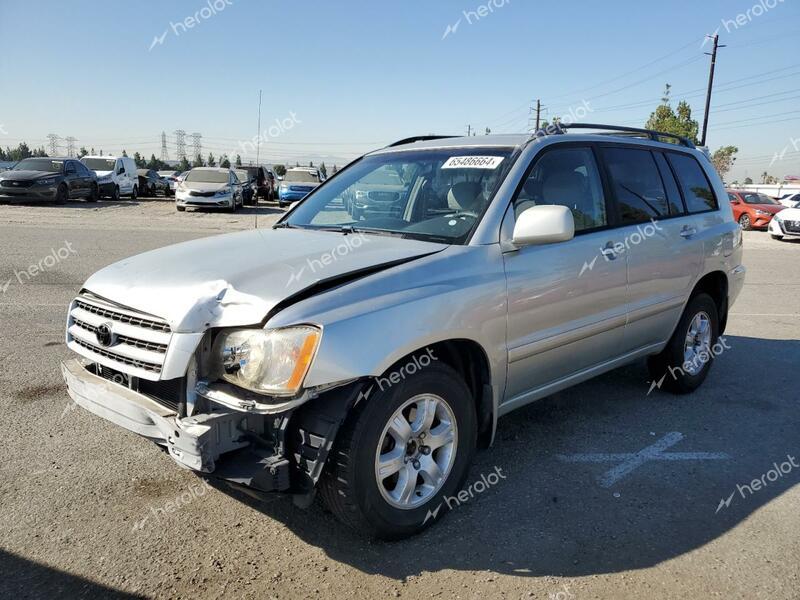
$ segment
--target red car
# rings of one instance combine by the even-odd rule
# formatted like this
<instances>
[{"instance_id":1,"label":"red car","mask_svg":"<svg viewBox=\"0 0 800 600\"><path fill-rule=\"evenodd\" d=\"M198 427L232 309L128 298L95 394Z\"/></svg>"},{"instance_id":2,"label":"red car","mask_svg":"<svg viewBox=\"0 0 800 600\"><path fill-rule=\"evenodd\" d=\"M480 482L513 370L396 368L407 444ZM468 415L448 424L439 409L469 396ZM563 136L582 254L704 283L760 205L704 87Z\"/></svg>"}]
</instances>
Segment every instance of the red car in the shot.
<instances>
[{"instance_id":1,"label":"red car","mask_svg":"<svg viewBox=\"0 0 800 600\"><path fill-rule=\"evenodd\" d=\"M760 193L738 190L727 190L732 207L734 217L739 223L743 230L760 229L766 229L775 214L784 209L784 206L764 194Z\"/></svg>"}]
</instances>

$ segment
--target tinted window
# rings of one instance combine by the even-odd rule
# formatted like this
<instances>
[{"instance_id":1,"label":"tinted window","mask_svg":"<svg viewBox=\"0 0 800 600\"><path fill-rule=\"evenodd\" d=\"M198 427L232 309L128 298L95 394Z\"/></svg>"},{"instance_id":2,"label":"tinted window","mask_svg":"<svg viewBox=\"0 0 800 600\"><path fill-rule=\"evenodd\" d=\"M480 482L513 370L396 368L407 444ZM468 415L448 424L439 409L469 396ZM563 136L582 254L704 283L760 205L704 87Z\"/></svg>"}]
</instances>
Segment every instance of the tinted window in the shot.
<instances>
[{"instance_id":1,"label":"tinted window","mask_svg":"<svg viewBox=\"0 0 800 600\"><path fill-rule=\"evenodd\" d=\"M678 212L670 207L661 177L651 152L643 149L617 148L607 148L602 151L611 176L614 193L617 200L623 224L638 223L669 216Z\"/></svg>"},{"instance_id":2,"label":"tinted window","mask_svg":"<svg viewBox=\"0 0 800 600\"><path fill-rule=\"evenodd\" d=\"M675 171L685 198L688 211L694 213L718 209L717 204L710 184L702 168L694 157L682 154L670 153L669 159Z\"/></svg>"},{"instance_id":3,"label":"tinted window","mask_svg":"<svg viewBox=\"0 0 800 600\"><path fill-rule=\"evenodd\" d=\"M546 152L535 164L515 201L515 211L516 215L533 206L542 205L562 205L570 208L573 214L576 232L604 227L608 224L606 208L601 181L593 153L589 148L564 148Z\"/></svg>"},{"instance_id":4,"label":"tinted window","mask_svg":"<svg viewBox=\"0 0 800 600\"><path fill-rule=\"evenodd\" d=\"M739 199L735 194L729 193L728 196L730 201L733 202L737 202Z\"/></svg>"},{"instance_id":5,"label":"tinted window","mask_svg":"<svg viewBox=\"0 0 800 600\"><path fill-rule=\"evenodd\" d=\"M73 173L77 173L74 162L71 161L66 163L65 172L68 173L72 174Z\"/></svg>"},{"instance_id":6,"label":"tinted window","mask_svg":"<svg viewBox=\"0 0 800 600\"><path fill-rule=\"evenodd\" d=\"M671 215L676 215L684 214L685 210L678 186L672 171L663 153L654 151L653 155L655 158L659 171L667 193L667 198Z\"/></svg>"}]
</instances>

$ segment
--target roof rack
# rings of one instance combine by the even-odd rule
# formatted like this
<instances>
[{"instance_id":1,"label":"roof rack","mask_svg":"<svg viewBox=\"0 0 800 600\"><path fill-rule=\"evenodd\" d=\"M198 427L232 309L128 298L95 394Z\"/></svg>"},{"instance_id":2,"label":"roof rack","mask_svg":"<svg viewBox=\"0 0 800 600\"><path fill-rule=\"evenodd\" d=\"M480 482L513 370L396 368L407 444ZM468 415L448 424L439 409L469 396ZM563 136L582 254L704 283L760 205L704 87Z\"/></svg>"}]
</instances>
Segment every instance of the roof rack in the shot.
<instances>
[{"instance_id":1,"label":"roof rack","mask_svg":"<svg viewBox=\"0 0 800 600\"><path fill-rule=\"evenodd\" d=\"M408 144L416 142L452 138L457 136L445 135L424 135L422 136L416 136L403 139L397 141L385 147L393 147Z\"/></svg>"},{"instance_id":2,"label":"roof rack","mask_svg":"<svg viewBox=\"0 0 800 600\"><path fill-rule=\"evenodd\" d=\"M596 129L603 130L607 132L620 132L642 136L643 135L653 141L661 141L661 138L668 138L677 140L682 145L692 149L696 148L695 144L688 138L675 134L646 129L614 125L609 125L586 123L572 123L568 124L556 123L544 129L540 129L531 135L534 137L540 137L552 134L563 134L570 129Z\"/></svg>"}]
</instances>

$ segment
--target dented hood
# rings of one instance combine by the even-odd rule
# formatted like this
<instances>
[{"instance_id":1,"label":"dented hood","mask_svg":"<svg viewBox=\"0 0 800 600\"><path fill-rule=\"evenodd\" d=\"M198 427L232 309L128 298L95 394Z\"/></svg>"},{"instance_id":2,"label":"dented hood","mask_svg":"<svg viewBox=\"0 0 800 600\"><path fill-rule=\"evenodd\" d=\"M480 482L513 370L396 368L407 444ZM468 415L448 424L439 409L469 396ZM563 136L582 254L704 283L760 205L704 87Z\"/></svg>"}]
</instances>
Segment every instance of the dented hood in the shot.
<instances>
[{"instance_id":1,"label":"dented hood","mask_svg":"<svg viewBox=\"0 0 800 600\"><path fill-rule=\"evenodd\" d=\"M319 283L331 281L356 273L434 253L444 249L446 245L367 234L349 234L293 229L266 229L248 231L199 239L140 254L110 265L91 276L84 286L86 290L113 302L165 319L175 332L201 332L210 327L244 326L260 323L277 305Z\"/></svg>"}]
</instances>

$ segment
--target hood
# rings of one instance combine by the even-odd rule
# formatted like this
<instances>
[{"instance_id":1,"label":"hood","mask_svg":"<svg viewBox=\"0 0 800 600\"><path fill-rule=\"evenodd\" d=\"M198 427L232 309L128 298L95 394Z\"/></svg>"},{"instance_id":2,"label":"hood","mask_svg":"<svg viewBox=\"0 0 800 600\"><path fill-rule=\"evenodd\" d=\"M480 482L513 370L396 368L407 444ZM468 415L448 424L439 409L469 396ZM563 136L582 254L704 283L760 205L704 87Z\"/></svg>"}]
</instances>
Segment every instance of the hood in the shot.
<instances>
[{"instance_id":1,"label":"hood","mask_svg":"<svg viewBox=\"0 0 800 600\"><path fill-rule=\"evenodd\" d=\"M23 170L15 171L12 170L3 172L1 177L5 180L28 181L46 177L54 177L62 174L48 171L39 171Z\"/></svg>"},{"instance_id":2,"label":"hood","mask_svg":"<svg viewBox=\"0 0 800 600\"><path fill-rule=\"evenodd\" d=\"M320 182L300 182L282 181L282 185L293 187L309 188L312 189L320 185Z\"/></svg>"},{"instance_id":3,"label":"hood","mask_svg":"<svg viewBox=\"0 0 800 600\"><path fill-rule=\"evenodd\" d=\"M276 306L316 284L358 272L428 255L446 249L447 245L381 236L289 229L247 231L190 241L141 254L115 263L92 275L84 286L86 290L122 305L165 319L176 332L201 332L211 327L245 326L261 323Z\"/></svg>"},{"instance_id":4,"label":"hood","mask_svg":"<svg viewBox=\"0 0 800 600\"><path fill-rule=\"evenodd\" d=\"M780 219L785 220L800 221L800 208L785 208L780 211Z\"/></svg>"},{"instance_id":5,"label":"hood","mask_svg":"<svg viewBox=\"0 0 800 600\"><path fill-rule=\"evenodd\" d=\"M191 190L203 192L215 192L222 189L227 188L229 184L227 182L221 183L199 182L191 182L183 181L182 184L183 188L187 190Z\"/></svg>"},{"instance_id":6,"label":"hood","mask_svg":"<svg viewBox=\"0 0 800 600\"><path fill-rule=\"evenodd\" d=\"M93 171L98 178L106 177L112 175L113 171L111 170L93 170Z\"/></svg>"},{"instance_id":7,"label":"hood","mask_svg":"<svg viewBox=\"0 0 800 600\"><path fill-rule=\"evenodd\" d=\"M748 204L747 206L754 209L768 212L774 215L775 214L785 209L784 205L762 204Z\"/></svg>"}]
</instances>

